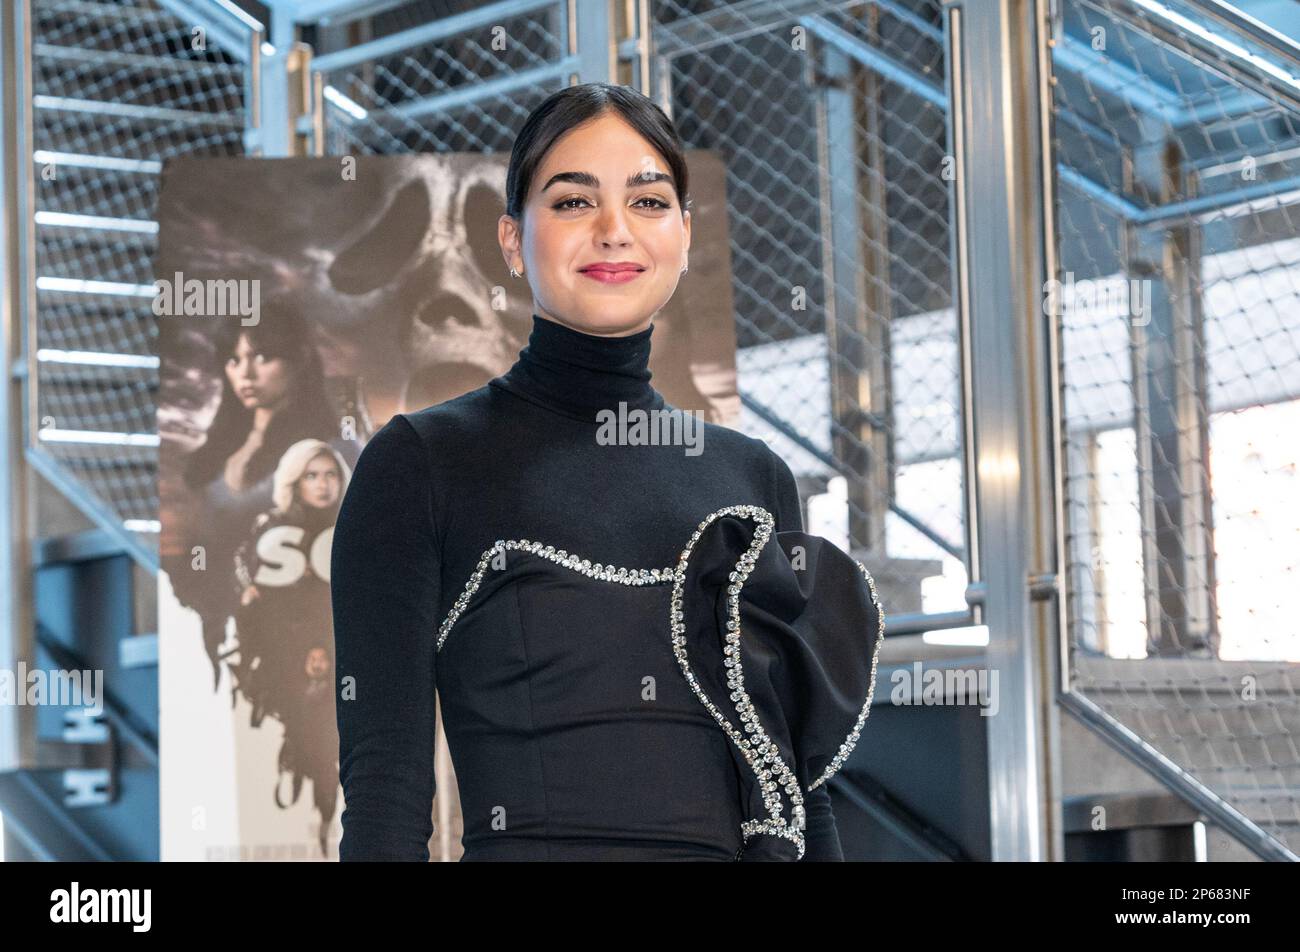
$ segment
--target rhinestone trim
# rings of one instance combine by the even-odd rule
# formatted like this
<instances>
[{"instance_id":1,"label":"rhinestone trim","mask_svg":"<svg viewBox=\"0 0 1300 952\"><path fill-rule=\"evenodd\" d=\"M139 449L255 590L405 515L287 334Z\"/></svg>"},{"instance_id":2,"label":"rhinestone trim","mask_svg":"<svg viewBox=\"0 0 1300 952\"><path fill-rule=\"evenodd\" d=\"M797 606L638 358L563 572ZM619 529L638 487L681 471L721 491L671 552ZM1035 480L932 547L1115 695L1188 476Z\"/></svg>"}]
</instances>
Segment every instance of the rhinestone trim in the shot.
<instances>
[{"instance_id":1,"label":"rhinestone trim","mask_svg":"<svg viewBox=\"0 0 1300 952\"><path fill-rule=\"evenodd\" d=\"M700 522L684 548L675 567L640 569L595 563L559 548L528 540L498 540L485 552L438 630L436 651L440 651L451 630L480 586L486 569L497 553L515 549L532 553L592 578L633 586L673 583L670 612L673 652L691 689L743 755L757 776L769 818L745 820L741 825L744 844L757 835L773 835L791 840L798 847L798 859L804 858L806 817L802 793L797 779L762 726L745 687L740 648L739 593L775 527L773 516L761 506L737 505L717 509ZM738 730L707 696L692 671L687 658L681 594L687 565L695 544L708 526L723 515L748 518L758 523L752 541L729 575L726 645L724 651L730 700L734 702L743 727ZM854 727L825 771L806 788L811 791L831 777L851 754L870 711L885 620L873 578L863 564L855 559L869 586L879 619L877 642L873 654L868 694ZM783 816L782 789L791 800L790 821Z\"/></svg>"},{"instance_id":2,"label":"rhinestone trim","mask_svg":"<svg viewBox=\"0 0 1300 952\"><path fill-rule=\"evenodd\" d=\"M885 613L879 598L873 577L861 562L855 558L855 562L868 583L873 603L879 618L876 641L873 651L867 697L852 729L846 739L821 775L807 786L809 791L815 789L837 772L853 751L871 708L875 685L878 661L885 634Z\"/></svg>"},{"instance_id":3,"label":"rhinestone trim","mask_svg":"<svg viewBox=\"0 0 1300 952\"><path fill-rule=\"evenodd\" d=\"M744 842L758 834L777 835L791 840L798 846L798 860L805 854L804 831L806 820L802 794L796 777L761 724L745 687L740 650L739 592L755 563L758 551L765 545L774 527L774 519L768 511L758 506L741 505L722 508L708 515L696 528L681 555L674 575L670 614L674 653L690 687L748 762L759 780L765 806L771 816L762 820L747 820L741 825ZM704 692L689 664L685 644L682 596L686 567L695 544L710 524L726 514L752 519L758 524L749 546L728 577L728 615L724 666L728 667L727 686L731 689L729 697L735 703L743 728L738 730ZM783 816L782 788L791 800L790 821Z\"/></svg>"},{"instance_id":4,"label":"rhinestone trim","mask_svg":"<svg viewBox=\"0 0 1300 952\"><path fill-rule=\"evenodd\" d=\"M563 550L533 540L499 540L482 554L480 561L439 629L435 650L440 651L449 633L480 585L485 571L496 553L511 550L527 551L593 578L633 586L653 585L666 583L674 571L671 567L660 569L630 569L625 567L595 563Z\"/></svg>"}]
</instances>

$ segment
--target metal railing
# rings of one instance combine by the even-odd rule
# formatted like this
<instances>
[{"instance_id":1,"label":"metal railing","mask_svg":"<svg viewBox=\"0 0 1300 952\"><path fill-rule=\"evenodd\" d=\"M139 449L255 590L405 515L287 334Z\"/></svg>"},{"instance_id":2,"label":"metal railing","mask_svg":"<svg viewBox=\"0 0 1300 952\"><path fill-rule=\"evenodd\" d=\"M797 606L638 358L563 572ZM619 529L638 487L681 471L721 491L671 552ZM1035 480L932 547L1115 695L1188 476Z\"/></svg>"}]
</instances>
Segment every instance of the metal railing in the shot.
<instances>
[{"instance_id":1,"label":"metal railing","mask_svg":"<svg viewBox=\"0 0 1300 952\"><path fill-rule=\"evenodd\" d=\"M436 20L419 0L274 2L276 47L308 39L309 113L295 116L262 91L262 28L221 0L154 0L133 5L31 0L26 154L34 156L26 205L30 462L146 564L156 564L156 457L150 219L161 162L171 154L255 154L264 144L261 115L285 115L315 155L508 151L521 120L548 93L574 79L634 83L664 105L690 148L716 151L727 168L727 218L743 430L768 438L809 490L809 526L867 557L894 591L891 635L989 625L989 663L1004 665L1019 717L1001 720L989 749L1014 786L995 794L995 855L1025 857L1058 832L1049 805L1055 792L1031 748L1038 674L1054 659L1034 653L1061 637L1061 702L1260 855L1294 859L1300 822L1300 758L1293 672L1300 653L1295 586L1294 426L1300 419L1300 47L1219 0L1059 0L1049 21L1047 0L660 0L623 4L530 0L469 4ZM1006 69L1025 81L1007 105L992 98ZM1017 25L1013 50L991 43L1000 23ZM195 26L205 27L206 51L187 45ZM1017 816L1011 792L1038 797Z\"/></svg>"},{"instance_id":2,"label":"metal railing","mask_svg":"<svg viewBox=\"0 0 1300 952\"><path fill-rule=\"evenodd\" d=\"M18 275L26 304L25 369L29 382L27 462L148 567L157 567L158 515L156 393L158 381L152 264L158 234L154 214L163 162L177 155L241 156L257 145L257 100L262 27L227 0L146 0L128 5L72 0L33 0L11 53L24 59L26 121L19 122L20 154L30 156L28 188L20 191L19 220L28 224L26 265Z\"/></svg>"},{"instance_id":3,"label":"metal railing","mask_svg":"<svg viewBox=\"0 0 1300 952\"><path fill-rule=\"evenodd\" d=\"M1226 826L1261 855L1294 857L1300 846L1300 715L1294 683L1300 652L1300 604L1286 580L1295 573L1300 511L1286 488L1296 467L1294 425L1300 416L1300 63L1295 44L1219 2L1069 0L1061 5L1054 59L1055 152L1061 160L1057 212L1061 280L1057 312L1062 345L1070 707Z\"/></svg>"}]
</instances>

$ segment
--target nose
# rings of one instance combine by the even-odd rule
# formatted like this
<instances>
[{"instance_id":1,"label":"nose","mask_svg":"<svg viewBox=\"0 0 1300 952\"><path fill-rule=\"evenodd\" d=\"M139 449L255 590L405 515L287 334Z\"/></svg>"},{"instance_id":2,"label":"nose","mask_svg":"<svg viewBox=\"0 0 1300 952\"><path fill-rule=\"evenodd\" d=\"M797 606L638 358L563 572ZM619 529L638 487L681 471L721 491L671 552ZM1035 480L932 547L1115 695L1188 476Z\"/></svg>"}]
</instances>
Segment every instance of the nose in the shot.
<instances>
[{"instance_id":1,"label":"nose","mask_svg":"<svg viewBox=\"0 0 1300 952\"><path fill-rule=\"evenodd\" d=\"M600 240L604 246L616 245L628 245L632 239L626 222L625 211L621 206L610 204L605 206L598 219L598 232Z\"/></svg>"}]
</instances>

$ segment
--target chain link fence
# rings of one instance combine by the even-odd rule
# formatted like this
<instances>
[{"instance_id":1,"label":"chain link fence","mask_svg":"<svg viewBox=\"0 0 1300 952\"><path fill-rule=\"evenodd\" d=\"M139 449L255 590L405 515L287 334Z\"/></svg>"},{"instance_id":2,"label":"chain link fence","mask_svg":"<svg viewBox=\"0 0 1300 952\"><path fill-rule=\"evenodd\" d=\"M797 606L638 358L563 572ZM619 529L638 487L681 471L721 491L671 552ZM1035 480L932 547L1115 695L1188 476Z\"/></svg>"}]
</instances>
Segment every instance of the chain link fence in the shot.
<instances>
[{"instance_id":1,"label":"chain link fence","mask_svg":"<svg viewBox=\"0 0 1300 952\"><path fill-rule=\"evenodd\" d=\"M158 523L156 394L159 364L154 352L157 322L151 308L157 227L153 219L163 160L177 155L241 156L248 113L249 60L254 54L255 37L236 26L201 27L173 5L156 2L111 3L35 0L30 4L32 207L35 317L28 345L34 377L33 448L45 475L140 550L156 555Z\"/></svg>"},{"instance_id":2,"label":"chain link fence","mask_svg":"<svg viewBox=\"0 0 1300 952\"><path fill-rule=\"evenodd\" d=\"M684 3L668 0L649 6L657 87L688 148L715 150L727 166L727 207L742 413L737 428L769 440L800 478L816 528L883 566L877 578L898 613L964 609L965 577L956 323L951 304L945 147L944 54L938 2L909 7L892 3ZM472 7L448 11L466 19L427 20L425 3L398 5L356 22L336 18L314 36L326 114L324 147L327 154L465 151L509 152L514 132L536 104L563 82L574 58L567 4L501 4L482 17Z\"/></svg>"},{"instance_id":3,"label":"chain link fence","mask_svg":"<svg viewBox=\"0 0 1300 952\"><path fill-rule=\"evenodd\" d=\"M1300 534L1297 434L1300 407L1300 59L1288 59L1284 37L1252 39L1196 3L1137 0L1066 0L1054 52L1054 115L1060 280L1046 294L1061 319L1071 685L1294 851L1300 848L1300 715L1295 687L1300 650L1300 590L1294 583Z\"/></svg>"},{"instance_id":4,"label":"chain link fence","mask_svg":"<svg viewBox=\"0 0 1300 952\"><path fill-rule=\"evenodd\" d=\"M509 153L516 132L533 108L565 82L564 73L573 64L567 59L568 29L564 2L512 4L498 15L475 19L463 24L431 18L427 3L401 4L356 21L335 17L329 25L316 28L314 70L323 85L325 117L324 153L329 155L434 152ZM458 10L440 12L470 14L479 4L460 4Z\"/></svg>"},{"instance_id":5,"label":"chain link fence","mask_svg":"<svg viewBox=\"0 0 1300 952\"><path fill-rule=\"evenodd\" d=\"M951 295L944 38L939 3L692 3L664 0L651 6L659 88L687 145L720 153L728 171L727 202L743 431L766 438L804 483L811 527L870 562L892 616L964 610L966 584L957 330Z\"/></svg>"},{"instance_id":6,"label":"chain link fence","mask_svg":"<svg viewBox=\"0 0 1300 952\"><path fill-rule=\"evenodd\" d=\"M1071 684L1277 838L1300 850L1300 728L1293 674L1300 653L1296 437L1300 401L1300 77L1270 37L1246 37L1189 0L1062 0L1052 56L1059 279L1043 291L1061 329L1067 563L1065 575ZM811 531L830 537L871 564L893 617L964 612L967 585L960 359L952 290L945 44L939 0L777 3L656 0L648 9L651 88L691 148L716 150L724 164L743 431L767 438L800 479ZM250 61L236 30L201 48L175 0L110 3L32 0L36 449L65 487L153 544L157 509L152 293L153 221L160 162L171 154L242 155L249 118ZM302 27L322 95L324 155L507 151L529 110L578 71L582 58L567 2L451 5L383 3Z\"/></svg>"}]
</instances>

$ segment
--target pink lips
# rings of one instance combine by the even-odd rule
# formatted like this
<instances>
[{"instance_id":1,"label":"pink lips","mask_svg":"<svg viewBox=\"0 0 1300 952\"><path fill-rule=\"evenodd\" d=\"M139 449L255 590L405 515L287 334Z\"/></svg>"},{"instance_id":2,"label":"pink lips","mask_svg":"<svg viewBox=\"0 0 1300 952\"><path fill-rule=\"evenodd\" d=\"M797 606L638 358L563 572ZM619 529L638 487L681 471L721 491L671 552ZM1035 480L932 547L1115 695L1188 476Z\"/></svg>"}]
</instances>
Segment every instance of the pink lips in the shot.
<instances>
[{"instance_id":1,"label":"pink lips","mask_svg":"<svg viewBox=\"0 0 1300 952\"><path fill-rule=\"evenodd\" d=\"M587 266L578 272L585 276L604 283L616 284L628 282L638 277L644 270L641 266L633 262L617 262L613 263L599 263Z\"/></svg>"}]
</instances>

